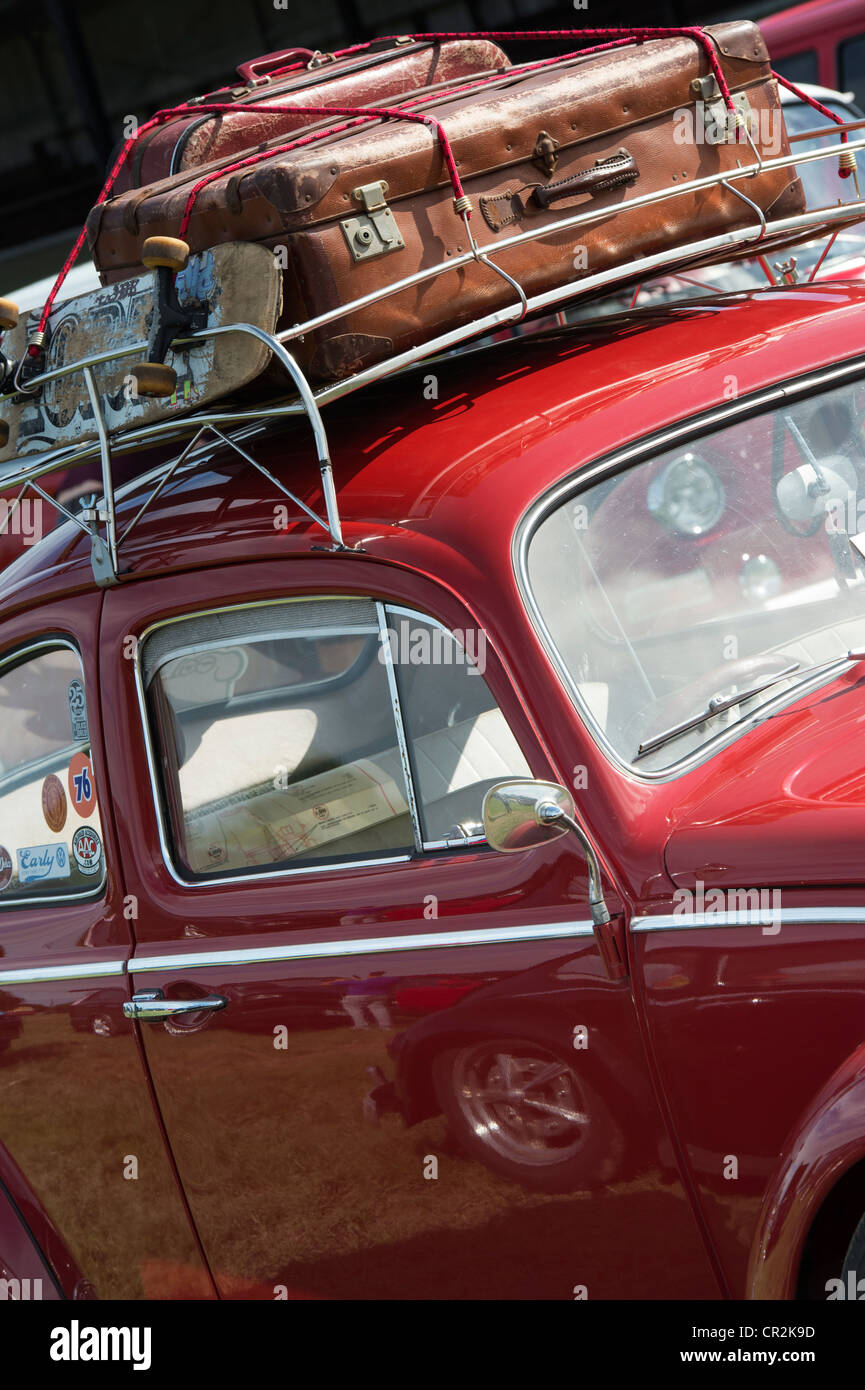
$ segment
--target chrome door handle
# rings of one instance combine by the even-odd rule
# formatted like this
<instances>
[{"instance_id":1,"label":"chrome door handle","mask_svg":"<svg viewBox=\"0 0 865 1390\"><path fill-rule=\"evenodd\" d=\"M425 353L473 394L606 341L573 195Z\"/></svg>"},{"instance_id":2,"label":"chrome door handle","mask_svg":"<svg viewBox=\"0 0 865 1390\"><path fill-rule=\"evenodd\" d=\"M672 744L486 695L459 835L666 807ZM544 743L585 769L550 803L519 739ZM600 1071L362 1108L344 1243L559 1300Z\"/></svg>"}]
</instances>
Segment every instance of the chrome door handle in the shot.
<instances>
[{"instance_id":1,"label":"chrome door handle","mask_svg":"<svg viewBox=\"0 0 865 1390\"><path fill-rule=\"evenodd\" d=\"M123 1003L122 1009L124 1017L131 1019L160 1020L201 1011L214 1011L226 1008L228 1000L224 997L215 995L199 999L166 1000L161 989L135 992L131 1001Z\"/></svg>"}]
</instances>

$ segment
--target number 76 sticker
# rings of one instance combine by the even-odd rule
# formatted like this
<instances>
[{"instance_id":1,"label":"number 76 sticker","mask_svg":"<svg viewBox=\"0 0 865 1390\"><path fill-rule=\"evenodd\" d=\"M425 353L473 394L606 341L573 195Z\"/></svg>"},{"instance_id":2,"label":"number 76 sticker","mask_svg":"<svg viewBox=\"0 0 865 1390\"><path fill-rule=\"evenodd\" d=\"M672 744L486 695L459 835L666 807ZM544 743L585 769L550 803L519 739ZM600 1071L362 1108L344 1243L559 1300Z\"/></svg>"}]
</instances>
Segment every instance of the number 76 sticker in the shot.
<instances>
[{"instance_id":1,"label":"number 76 sticker","mask_svg":"<svg viewBox=\"0 0 865 1390\"><path fill-rule=\"evenodd\" d=\"M91 762L89 755L82 753L77 753L69 764L68 783L70 802L73 809L82 818L90 815L96 805L96 795Z\"/></svg>"}]
</instances>

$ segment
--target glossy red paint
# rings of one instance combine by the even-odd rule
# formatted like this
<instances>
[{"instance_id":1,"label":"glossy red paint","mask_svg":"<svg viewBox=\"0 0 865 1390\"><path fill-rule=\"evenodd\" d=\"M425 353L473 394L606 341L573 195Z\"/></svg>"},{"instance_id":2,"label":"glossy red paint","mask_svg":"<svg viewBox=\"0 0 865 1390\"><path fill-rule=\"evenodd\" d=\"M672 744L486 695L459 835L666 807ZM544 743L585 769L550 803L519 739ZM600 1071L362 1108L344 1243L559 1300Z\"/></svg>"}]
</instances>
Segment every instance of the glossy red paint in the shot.
<instances>
[{"instance_id":1,"label":"glossy red paint","mask_svg":"<svg viewBox=\"0 0 865 1390\"><path fill-rule=\"evenodd\" d=\"M858 860L865 760L849 754L862 716L860 670L833 681L766 723L671 782L647 783L612 766L581 722L522 605L513 567L513 533L528 508L550 487L599 457L706 410L778 383L863 351L865 289L823 284L705 301L517 341L435 366L437 396L419 371L329 408L326 414L348 550L334 554L309 522L281 516L278 495L225 454L165 492L124 547L122 582L104 595L93 590L87 542L64 526L0 579L0 657L48 630L65 632L82 648L87 685L99 702L93 749L110 871L105 901L70 913L16 909L4 916L0 986L31 1010L0 1066L24 1065L26 1049L57 1049L30 1078L32 1096L57 1073L84 1086L90 1066L104 1068L104 1109L83 1144L55 1170L40 1159L19 1115L0 1111L0 1136L98 1293L233 1297L568 1297L582 1284L592 1297L793 1297L807 1236L834 1179L865 1159L859 1088L865 966L865 914L840 922L819 909L861 908ZM576 813L602 858L608 902L630 970L624 981L609 980L590 930L585 858L571 837L523 854L496 855L484 847L448 848L394 863L189 885L163 859L133 659L139 641L155 624L200 611L291 596L366 595L434 617L452 631L479 627L488 637L487 682L535 777L571 785L576 766L589 774ZM591 1123L589 1141L565 1184L529 1190L452 1147L445 1133L447 1059L520 1045L569 1069ZM700 880L708 887L761 884L811 913L801 926L678 928L675 894ZM109 1187L98 1250L61 1198L70 1175L84 1182L139 1150L148 1154L148 1181ZM175 998L222 994L227 1007L184 1028L124 1021L118 1005L145 987ZM321 508L308 433L301 423L268 435L258 455L310 505ZM116 978L4 984L4 971L106 959L122 962ZM801 1163L841 1114L846 1128L832 1159L801 1176ZM518 940L521 929L571 925L580 933ZM363 1126L363 1101L373 1082L381 1128ZM94 1017L118 1018L111 1037L86 1032ZM135 491L120 506L121 531L142 501ZM668 930L645 931L652 917L671 919ZM113 1115L123 1106L122 1144Z\"/></svg>"}]
</instances>

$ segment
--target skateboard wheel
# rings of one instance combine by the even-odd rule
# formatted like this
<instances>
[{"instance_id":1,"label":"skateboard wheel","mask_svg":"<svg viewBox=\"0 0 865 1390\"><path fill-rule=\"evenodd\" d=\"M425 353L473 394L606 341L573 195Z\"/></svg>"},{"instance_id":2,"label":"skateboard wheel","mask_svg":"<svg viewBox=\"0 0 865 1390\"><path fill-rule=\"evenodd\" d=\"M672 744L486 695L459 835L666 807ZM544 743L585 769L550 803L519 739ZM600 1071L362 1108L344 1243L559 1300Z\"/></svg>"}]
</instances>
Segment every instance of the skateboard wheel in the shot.
<instances>
[{"instance_id":1,"label":"skateboard wheel","mask_svg":"<svg viewBox=\"0 0 865 1390\"><path fill-rule=\"evenodd\" d=\"M8 443L10 433L10 429L9 425L6 421L0 420L0 448L5 448Z\"/></svg>"},{"instance_id":2,"label":"skateboard wheel","mask_svg":"<svg viewBox=\"0 0 865 1390\"><path fill-rule=\"evenodd\" d=\"M187 243L180 239L164 236L152 236L145 240L142 250L142 263L149 268L165 267L176 272L182 271L187 264L190 253L190 249Z\"/></svg>"},{"instance_id":3,"label":"skateboard wheel","mask_svg":"<svg viewBox=\"0 0 865 1390\"><path fill-rule=\"evenodd\" d=\"M133 373L135 378L138 395L150 397L164 397L171 396L176 389L177 383L176 371L166 364L155 362L146 362L138 364Z\"/></svg>"},{"instance_id":4,"label":"skateboard wheel","mask_svg":"<svg viewBox=\"0 0 865 1390\"><path fill-rule=\"evenodd\" d=\"M17 303L10 299L0 298L0 330L4 331L13 329L18 325L19 312Z\"/></svg>"}]
</instances>

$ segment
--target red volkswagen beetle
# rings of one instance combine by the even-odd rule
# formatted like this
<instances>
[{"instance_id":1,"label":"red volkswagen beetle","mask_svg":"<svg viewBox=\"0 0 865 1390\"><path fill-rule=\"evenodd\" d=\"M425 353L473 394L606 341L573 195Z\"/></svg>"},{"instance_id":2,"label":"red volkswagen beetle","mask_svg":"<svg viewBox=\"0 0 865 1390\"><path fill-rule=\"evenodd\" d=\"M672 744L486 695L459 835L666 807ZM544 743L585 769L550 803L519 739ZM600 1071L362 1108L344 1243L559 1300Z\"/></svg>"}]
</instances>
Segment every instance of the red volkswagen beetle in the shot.
<instances>
[{"instance_id":1,"label":"red volkswagen beetle","mask_svg":"<svg viewBox=\"0 0 865 1390\"><path fill-rule=\"evenodd\" d=\"M217 439L194 468L179 467L143 514L147 477L128 483L118 499L119 582L94 583L89 542L68 522L28 549L0 580L0 991L6 1028L0 1070L0 1259L9 1277L43 1280L44 1297L494 1298L826 1298L865 1263L865 289L822 283L667 306L500 344L425 365L327 408L343 546L271 484L276 478L314 513L322 504L305 421L260 428L242 455Z\"/></svg>"}]
</instances>

